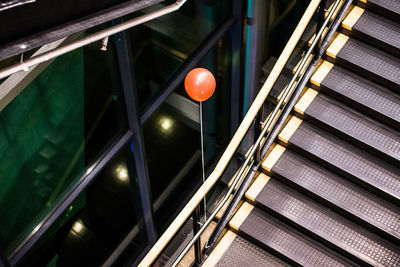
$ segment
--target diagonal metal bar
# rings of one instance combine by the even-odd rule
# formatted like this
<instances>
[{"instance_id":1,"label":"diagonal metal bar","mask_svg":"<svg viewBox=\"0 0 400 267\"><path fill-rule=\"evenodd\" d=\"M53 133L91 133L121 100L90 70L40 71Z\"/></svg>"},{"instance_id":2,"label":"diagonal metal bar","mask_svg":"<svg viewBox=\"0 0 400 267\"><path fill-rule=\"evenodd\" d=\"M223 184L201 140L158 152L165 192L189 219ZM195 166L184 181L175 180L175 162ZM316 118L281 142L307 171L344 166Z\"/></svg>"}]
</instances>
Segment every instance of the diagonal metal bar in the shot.
<instances>
[{"instance_id":1,"label":"diagonal metal bar","mask_svg":"<svg viewBox=\"0 0 400 267\"><path fill-rule=\"evenodd\" d=\"M138 17L100 31L96 33L87 36L79 40L64 46L31 58L23 62L14 65L4 69L0 71L0 80L10 75L20 71L23 71L31 67L67 53L97 41L141 24L170 13L175 11L179 9L187 0L178 0L174 3L151 13L143 15Z\"/></svg>"}]
</instances>

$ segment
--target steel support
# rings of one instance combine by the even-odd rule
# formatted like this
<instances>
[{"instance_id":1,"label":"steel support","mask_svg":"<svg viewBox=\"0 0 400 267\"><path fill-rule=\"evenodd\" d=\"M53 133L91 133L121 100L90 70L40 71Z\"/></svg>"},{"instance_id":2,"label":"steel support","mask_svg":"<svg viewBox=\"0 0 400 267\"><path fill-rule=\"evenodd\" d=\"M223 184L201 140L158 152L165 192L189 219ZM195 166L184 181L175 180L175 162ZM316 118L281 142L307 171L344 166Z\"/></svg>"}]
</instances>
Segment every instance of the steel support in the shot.
<instances>
[{"instance_id":1,"label":"steel support","mask_svg":"<svg viewBox=\"0 0 400 267\"><path fill-rule=\"evenodd\" d=\"M243 0L232 1L232 16L237 18L234 24L231 28L229 53L230 51L230 88L229 97L228 101L229 115L228 117L230 122L229 129L229 138L233 137L239 125L240 109L240 98L242 81L241 62L241 52L243 32Z\"/></svg>"},{"instance_id":2,"label":"steel support","mask_svg":"<svg viewBox=\"0 0 400 267\"><path fill-rule=\"evenodd\" d=\"M133 189L139 193L140 199L141 209L143 213L143 218L148 240L151 245L156 242L156 234L154 225L152 204L149 184L149 179L143 135L138 110L138 99L134 81L134 73L129 42L126 32L122 32L115 35L113 39L115 44L116 53L120 74L122 87L124 92L124 96L129 128L134 132L131 143L132 152L134 161L134 168L136 171L137 179L131 179L131 183L136 181L136 185L133 185Z\"/></svg>"},{"instance_id":3,"label":"steel support","mask_svg":"<svg viewBox=\"0 0 400 267\"><path fill-rule=\"evenodd\" d=\"M162 0L144 0L140 1L136 0L129 0L129 1L104 9L87 16L66 23L59 27L54 27L46 29L45 30L17 40L0 46L0 60L25 52L29 50L55 41L80 32L101 24L105 22L119 17L124 16L139 10L161 2Z\"/></svg>"}]
</instances>

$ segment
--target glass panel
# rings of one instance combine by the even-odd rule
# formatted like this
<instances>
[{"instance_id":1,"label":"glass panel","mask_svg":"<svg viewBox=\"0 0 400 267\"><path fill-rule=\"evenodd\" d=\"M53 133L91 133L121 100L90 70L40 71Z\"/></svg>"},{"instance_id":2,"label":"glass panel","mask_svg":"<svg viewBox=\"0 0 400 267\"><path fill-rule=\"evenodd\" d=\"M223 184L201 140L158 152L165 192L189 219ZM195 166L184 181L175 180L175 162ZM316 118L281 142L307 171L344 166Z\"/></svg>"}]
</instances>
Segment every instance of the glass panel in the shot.
<instances>
[{"instance_id":1,"label":"glass panel","mask_svg":"<svg viewBox=\"0 0 400 267\"><path fill-rule=\"evenodd\" d=\"M120 243L131 246L130 260L135 259L142 251L147 243L146 235L141 220L140 201L130 182L136 180L131 167L132 158L129 144L113 158L90 186L80 196L56 224L58 229L50 234L50 237L45 239L37 249L33 251L23 265L28 266L100 266L104 264L108 267L119 257L123 250L118 247ZM62 225L61 229L57 225Z\"/></svg>"},{"instance_id":2,"label":"glass panel","mask_svg":"<svg viewBox=\"0 0 400 267\"><path fill-rule=\"evenodd\" d=\"M24 73L32 80L28 85L16 84L24 88L0 113L0 213L5 220L0 220L0 242L7 255L11 253L21 241L25 238L52 207L53 203L72 185L85 169L120 130L125 128L125 112L120 105L120 88L111 46L107 52L100 51L100 45L96 43L87 47L73 51L56 59L39 73L34 68ZM18 73L8 79L15 78L22 73ZM7 85L5 80L1 86Z\"/></svg>"},{"instance_id":3,"label":"glass panel","mask_svg":"<svg viewBox=\"0 0 400 267\"><path fill-rule=\"evenodd\" d=\"M177 213L185 204L198 187L202 180L200 134L199 103L195 102L188 97L183 87L183 80L171 95L149 118L143 126L144 137L153 203L158 230L161 234ZM206 168L214 163L220 150L225 148L227 137L225 129L229 126L229 122L225 118L224 107L229 106L228 100L225 96L225 92L229 89L229 64L227 48L228 34L217 43L201 61L198 67L208 68L215 76L217 83L217 87L213 96L203 103L203 118L205 157Z\"/></svg>"},{"instance_id":4,"label":"glass panel","mask_svg":"<svg viewBox=\"0 0 400 267\"><path fill-rule=\"evenodd\" d=\"M213 29L226 18L230 9L230 5L229 1L189 1L184 4L180 10L156 19L132 29L128 31L131 40L133 61L134 62L140 106L143 107L162 87L180 66L200 44ZM163 7L162 3L145 9L144 13L148 13Z\"/></svg>"}]
</instances>

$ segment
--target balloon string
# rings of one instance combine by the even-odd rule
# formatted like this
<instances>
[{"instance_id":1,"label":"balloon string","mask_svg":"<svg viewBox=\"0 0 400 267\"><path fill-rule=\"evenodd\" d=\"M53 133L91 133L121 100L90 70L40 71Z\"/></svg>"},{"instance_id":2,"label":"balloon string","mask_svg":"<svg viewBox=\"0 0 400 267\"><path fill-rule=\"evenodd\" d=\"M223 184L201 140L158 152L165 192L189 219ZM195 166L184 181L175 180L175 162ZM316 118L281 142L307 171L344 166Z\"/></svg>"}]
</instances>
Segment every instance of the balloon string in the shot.
<instances>
[{"instance_id":1,"label":"balloon string","mask_svg":"<svg viewBox=\"0 0 400 267\"><path fill-rule=\"evenodd\" d=\"M202 168L203 186L203 191L204 199L203 197L204 207L204 222L208 221L207 220L207 211L206 206L207 208L206 195L206 191L204 186L205 180L205 169L204 150L204 141L203 130L202 107L202 102L200 102L200 118L201 142L201 146L202 164Z\"/></svg>"}]
</instances>

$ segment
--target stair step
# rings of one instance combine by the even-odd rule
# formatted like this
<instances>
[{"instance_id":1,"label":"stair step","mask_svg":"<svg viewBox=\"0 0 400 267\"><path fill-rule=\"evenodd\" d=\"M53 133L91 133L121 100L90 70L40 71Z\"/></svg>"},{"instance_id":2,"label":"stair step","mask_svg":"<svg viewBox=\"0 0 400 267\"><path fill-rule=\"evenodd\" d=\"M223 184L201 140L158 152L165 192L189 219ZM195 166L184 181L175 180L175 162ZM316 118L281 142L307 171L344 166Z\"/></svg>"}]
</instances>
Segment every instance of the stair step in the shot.
<instances>
[{"instance_id":1,"label":"stair step","mask_svg":"<svg viewBox=\"0 0 400 267\"><path fill-rule=\"evenodd\" d=\"M334 136L328 132L312 125L311 124L296 117L292 117L279 135L279 139L284 145L288 145L294 149L300 151L306 156L355 182L364 186L399 206L400 204L400 168L394 166L376 157L349 143Z\"/></svg>"},{"instance_id":2,"label":"stair step","mask_svg":"<svg viewBox=\"0 0 400 267\"><path fill-rule=\"evenodd\" d=\"M296 105L294 110L304 117L320 127L326 128L327 130L348 140L349 142L357 144L365 150L370 151L382 158L389 161L394 164L400 166L400 133L395 131L384 125L346 106L338 101L312 89L308 89Z\"/></svg>"},{"instance_id":3,"label":"stair step","mask_svg":"<svg viewBox=\"0 0 400 267\"><path fill-rule=\"evenodd\" d=\"M379 48L396 56L400 56L400 24L367 10L365 10L357 6L355 6L342 23L342 26L346 34L353 35L357 37L361 40Z\"/></svg>"},{"instance_id":4,"label":"stair step","mask_svg":"<svg viewBox=\"0 0 400 267\"><path fill-rule=\"evenodd\" d=\"M398 92L400 92L400 59L369 45L340 33L328 48L327 50L328 60L341 64L353 71L376 82L381 84Z\"/></svg>"},{"instance_id":5,"label":"stair step","mask_svg":"<svg viewBox=\"0 0 400 267\"><path fill-rule=\"evenodd\" d=\"M216 266L220 267L243 266L289 266L289 265L275 256L229 230L228 230L221 240L201 267L212 267Z\"/></svg>"},{"instance_id":6,"label":"stair step","mask_svg":"<svg viewBox=\"0 0 400 267\"><path fill-rule=\"evenodd\" d=\"M324 92L333 96L341 101L361 110L362 112L367 113L375 118L388 124L400 130L400 96L397 94L367 79L357 75L329 62L324 61L311 78L312 87L323 90Z\"/></svg>"},{"instance_id":7,"label":"stair step","mask_svg":"<svg viewBox=\"0 0 400 267\"><path fill-rule=\"evenodd\" d=\"M384 16L400 22L400 1L396 0L359 0L359 5L373 11L378 13Z\"/></svg>"},{"instance_id":8,"label":"stair step","mask_svg":"<svg viewBox=\"0 0 400 267\"><path fill-rule=\"evenodd\" d=\"M256 243L265 249L270 250L292 264L307 266L349 266L351 263L338 254L326 247L314 241L288 226L264 211L245 202L240 208L230 222L230 226L246 238Z\"/></svg>"},{"instance_id":9,"label":"stair step","mask_svg":"<svg viewBox=\"0 0 400 267\"><path fill-rule=\"evenodd\" d=\"M400 208L399 208L328 170L294 152L277 144L262 165L265 170L271 173L280 180L294 187L308 196L312 195L316 199L351 219L365 225L399 245L400 239Z\"/></svg>"},{"instance_id":10,"label":"stair step","mask_svg":"<svg viewBox=\"0 0 400 267\"><path fill-rule=\"evenodd\" d=\"M264 76L268 77L273 68L276 63L278 59L276 57L270 56L267 61L262 65L261 70L263 71L264 75Z\"/></svg>"},{"instance_id":11,"label":"stair step","mask_svg":"<svg viewBox=\"0 0 400 267\"><path fill-rule=\"evenodd\" d=\"M363 264L368 264L376 266L396 266L400 264L400 255L397 247L378 236L360 227L356 224L333 212L327 208L319 204L272 178L256 197L255 201L264 209L272 212L302 231L306 231L310 235L322 242L338 251L341 255L346 255Z\"/></svg>"}]
</instances>

